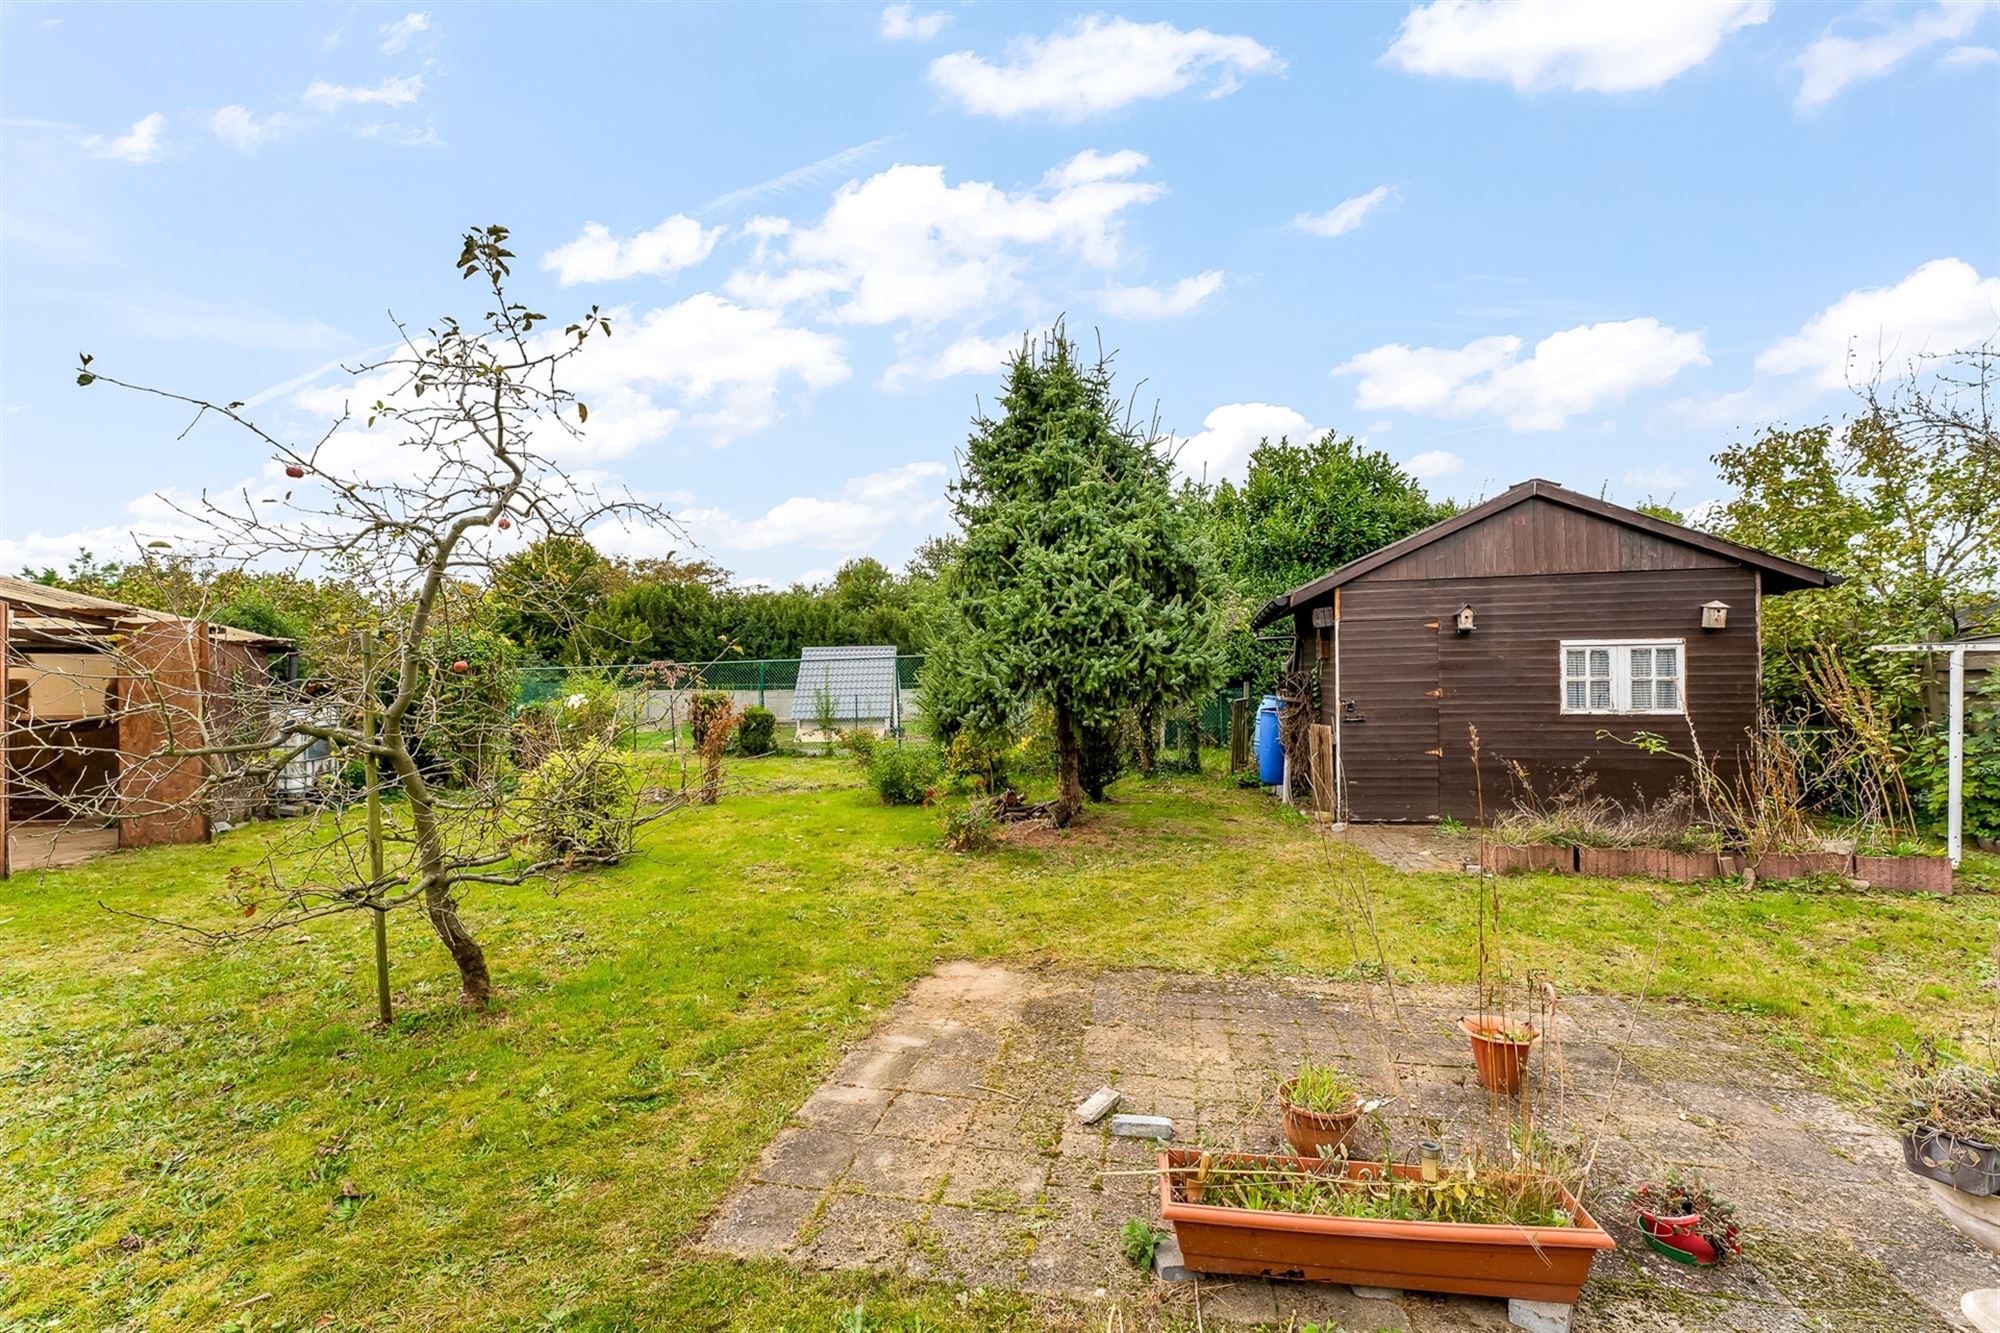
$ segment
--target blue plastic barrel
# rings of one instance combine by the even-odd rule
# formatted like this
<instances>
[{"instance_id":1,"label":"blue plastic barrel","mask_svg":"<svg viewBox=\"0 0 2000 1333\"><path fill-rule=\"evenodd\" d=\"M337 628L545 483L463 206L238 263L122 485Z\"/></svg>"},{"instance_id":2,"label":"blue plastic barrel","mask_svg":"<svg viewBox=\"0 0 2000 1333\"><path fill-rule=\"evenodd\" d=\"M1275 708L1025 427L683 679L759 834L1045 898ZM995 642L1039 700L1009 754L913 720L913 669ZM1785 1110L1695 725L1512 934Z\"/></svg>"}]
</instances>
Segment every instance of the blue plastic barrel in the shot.
<instances>
[{"instance_id":1,"label":"blue plastic barrel","mask_svg":"<svg viewBox=\"0 0 2000 1333\"><path fill-rule=\"evenodd\" d=\"M1258 765L1260 781L1265 786L1277 786L1283 783L1284 756L1279 731L1279 699L1275 696L1265 696L1260 703L1257 714L1253 746Z\"/></svg>"}]
</instances>

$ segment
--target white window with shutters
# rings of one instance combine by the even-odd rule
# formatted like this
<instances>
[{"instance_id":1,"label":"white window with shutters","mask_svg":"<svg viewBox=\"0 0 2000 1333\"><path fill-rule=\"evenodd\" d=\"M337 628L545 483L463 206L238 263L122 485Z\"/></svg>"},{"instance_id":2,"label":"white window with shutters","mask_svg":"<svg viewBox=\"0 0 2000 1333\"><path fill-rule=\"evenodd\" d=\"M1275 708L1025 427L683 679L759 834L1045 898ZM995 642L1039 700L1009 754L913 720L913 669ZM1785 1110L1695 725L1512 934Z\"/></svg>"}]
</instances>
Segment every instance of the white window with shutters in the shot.
<instances>
[{"instance_id":1,"label":"white window with shutters","mask_svg":"<svg viewBox=\"0 0 2000 1333\"><path fill-rule=\"evenodd\" d=\"M1685 640L1563 641L1560 645L1560 711L1565 714L1681 714L1685 713Z\"/></svg>"}]
</instances>

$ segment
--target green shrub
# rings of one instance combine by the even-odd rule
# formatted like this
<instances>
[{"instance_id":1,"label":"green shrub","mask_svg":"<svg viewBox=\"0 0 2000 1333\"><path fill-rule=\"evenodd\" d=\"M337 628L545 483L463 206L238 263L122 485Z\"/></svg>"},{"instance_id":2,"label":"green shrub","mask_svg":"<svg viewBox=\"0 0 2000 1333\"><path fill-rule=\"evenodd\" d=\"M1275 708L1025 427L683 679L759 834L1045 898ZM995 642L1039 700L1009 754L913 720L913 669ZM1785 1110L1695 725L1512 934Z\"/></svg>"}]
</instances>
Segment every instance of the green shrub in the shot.
<instances>
[{"instance_id":1,"label":"green shrub","mask_svg":"<svg viewBox=\"0 0 2000 1333\"><path fill-rule=\"evenodd\" d=\"M604 742L553 751L521 781L521 827L537 858L614 858L629 848L636 807L636 779L626 760Z\"/></svg>"},{"instance_id":2,"label":"green shrub","mask_svg":"<svg viewBox=\"0 0 2000 1333\"><path fill-rule=\"evenodd\" d=\"M981 852L989 850L995 845L996 822L992 816L987 797L975 794L962 803L939 806L939 817L945 848L957 852Z\"/></svg>"},{"instance_id":3,"label":"green shrub","mask_svg":"<svg viewBox=\"0 0 2000 1333\"><path fill-rule=\"evenodd\" d=\"M770 753L774 748L774 741L777 718L774 712L761 706L752 706L744 711L736 729L736 741L740 752L746 755L761 755Z\"/></svg>"},{"instance_id":4,"label":"green shrub","mask_svg":"<svg viewBox=\"0 0 2000 1333\"><path fill-rule=\"evenodd\" d=\"M457 629L432 634L425 644L431 689L417 747L424 768L442 772L451 786L469 785L495 776L506 752L509 712L517 686L514 664L517 653L510 640L484 629Z\"/></svg>"},{"instance_id":5,"label":"green shrub","mask_svg":"<svg viewBox=\"0 0 2000 1333\"><path fill-rule=\"evenodd\" d=\"M692 696L689 705L690 730L695 749L702 750L709 729L717 719L727 717L732 700L728 694L720 691L702 691Z\"/></svg>"},{"instance_id":6,"label":"green shrub","mask_svg":"<svg viewBox=\"0 0 2000 1333\"><path fill-rule=\"evenodd\" d=\"M548 702L549 712L562 745L569 748L585 747L614 739L616 733L618 703L617 692L611 681L602 675L586 672L573 672L564 679L557 692Z\"/></svg>"},{"instance_id":7,"label":"green shrub","mask_svg":"<svg viewBox=\"0 0 2000 1333\"><path fill-rule=\"evenodd\" d=\"M877 744L867 762L867 778L883 803L893 805L926 804L941 776L941 764L936 750L927 744Z\"/></svg>"},{"instance_id":8,"label":"green shrub","mask_svg":"<svg viewBox=\"0 0 2000 1333\"><path fill-rule=\"evenodd\" d=\"M837 733L839 749L847 753L864 772L870 768L873 758L881 743L880 739L872 730L857 728Z\"/></svg>"},{"instance_id":9,"label":"green shrub","mask_svg":"<svg viewBox=\"0 0 2000 1333\"><path fill-rule=\"evenodd\" d=\"M992 792L1002 791L1011 786L1009 760L1014 752L1015 738L1003 730L965 727L958 730L943 747L942 760L945 773L956 788Z\"/></svg>"},{"instance_id":10,"label":"green shrub","mask_svg":"<svg viewBox=\"0 0 2000 1333\"><path fill-rule=\"evenodd\" d=\"M1968 691L1965 706L1962 813L1967 836L2000 839L2000 672L1995 672L1978 688ZM1938 827L1948 821L1948 737L1944 725L1937 725L1917 739L1904 773L1917 809Z\"/></svg>"}]
</instances>

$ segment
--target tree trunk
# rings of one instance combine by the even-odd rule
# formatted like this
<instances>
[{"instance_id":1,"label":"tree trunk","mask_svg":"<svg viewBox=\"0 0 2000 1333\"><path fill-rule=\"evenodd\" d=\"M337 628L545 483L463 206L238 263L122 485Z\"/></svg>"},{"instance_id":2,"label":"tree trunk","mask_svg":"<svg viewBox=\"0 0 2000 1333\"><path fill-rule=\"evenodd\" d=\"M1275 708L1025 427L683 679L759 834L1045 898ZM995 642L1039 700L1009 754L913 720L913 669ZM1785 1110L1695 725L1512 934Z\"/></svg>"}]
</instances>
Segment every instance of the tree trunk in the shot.
<instances>
[{"instance_id":1,"label":"tree trunk","mask_svg":"<svg viewBox=\"0 0 2000 1333\"><path fill-rule=\"evenodd\" d=\"M446 887L427 883L424 895L425 909L432 926L458 966L461 979L460 1003L465 1008L483 1010L488 1006L492 992L491 978L482 949L466 928L458 915L456 902Z\"/></svg>"},{"instance_id":2,"label":"tree trunk","mask_svg":"<svg viewBox=\"0 0 2000 1333\"><path fill-rule=\"evenodd\" d=\"M1066 827L1081 809L1083 802L1080 750L1077 729L1067 702L1057 698L1054 708L1054 724L1058 774L1058 793L1050 809L1051 820L1058 827Z\"/></svg>"},{"instance_id":3,"label":"tree trunk","mask_svg":"<svg viewBox=\"0 0 2000 1333\"><path fill-rule=\"evenodd\" d=\"M484 952L458 916L457 904L450 891L448 853L431 792L406 745L399 716L390 716L381 735L408 803L427 917L460 971L462 1007L479 1010L487 1007L493 990Z\"/></svg>"}]
</instances>

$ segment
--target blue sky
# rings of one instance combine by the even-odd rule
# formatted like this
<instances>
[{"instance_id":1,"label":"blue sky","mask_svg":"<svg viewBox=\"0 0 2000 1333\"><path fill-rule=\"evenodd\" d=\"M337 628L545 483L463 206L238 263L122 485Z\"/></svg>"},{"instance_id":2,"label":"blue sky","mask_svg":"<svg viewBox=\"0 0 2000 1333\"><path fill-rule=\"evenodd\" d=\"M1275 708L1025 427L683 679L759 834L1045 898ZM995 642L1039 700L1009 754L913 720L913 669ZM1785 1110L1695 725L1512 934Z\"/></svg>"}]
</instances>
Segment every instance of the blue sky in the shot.
<instances>
[{"instance_id":1,"label":"blue sky","mask_svg":"<svg viewBox=\"0 0 2000 1333\"><path fill-rule=\"evenodd\" d=\"M1717 497L1708 455L1764 420L1817 420L1846 410L1848 367L1965 345L2000 333L2000 9L1992 5L1520 5L1443 2L1430 5L1036 7L953 3L909 6L6 5L0 21L0 568L131 551L133 539L180 531L156 495L269 482L272 464L250 442L147 401L74 387L78 350L108 373L253 403L275 429L303 432L341 397L333 367L384 342L389 311L417 321L475 306L449 265L464 226L499 221L514 229L519 297L557 317L597 302L615 311L618 333L571 376L592 408L590 439L565 462L667 500L703 551L745 577L787 583L869 553L894 563L944 523L943 492L978 396L992 397L1003 351L1059 315L1116 350L1124 384L1158 409L1190 473L1237 474L1256 436L1335 426L1411 464L1436 491L1468 499L1535 475L1620 499ZM606 533L617 550L658 550L661 533Z\"/></svg>"}]
</instances>

